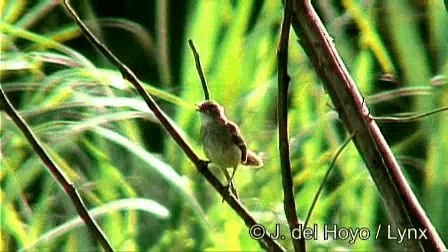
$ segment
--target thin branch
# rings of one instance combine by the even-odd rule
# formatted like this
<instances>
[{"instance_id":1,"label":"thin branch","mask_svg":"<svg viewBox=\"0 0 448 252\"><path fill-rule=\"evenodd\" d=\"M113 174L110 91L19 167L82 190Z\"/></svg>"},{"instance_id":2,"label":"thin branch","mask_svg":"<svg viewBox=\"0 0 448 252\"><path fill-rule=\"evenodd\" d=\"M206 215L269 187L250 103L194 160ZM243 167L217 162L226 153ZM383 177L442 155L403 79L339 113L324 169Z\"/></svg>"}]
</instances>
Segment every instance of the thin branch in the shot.
<instances>
[{"instance_id":1,"label":"thin branch","mask_svg":"<svg viewBox=\"0 0 448 252\"><path fill-rule=\"evenodd\" d=\"M67 179L61 170L57 167L56 163L52 160L30 128L27 124L14 108L8 99L2 88L0 87L1 108L7 113L24 135L36 153L56 179L70 198L80 216L94 236L97 239L105 251L113 251L113 248L105 235L89 213L83 201L74 185Z\"/></svg>"},{"instance_id":2,"label":"thin branch","mask_svg":"<svg viewBox=\"0 0 448 252\"><path fill-rule=\"evenodd\" d=\"M335 164L337 159L348 144L352 139L355 134L356 133L352 133L344 142L340 148L339 148L334 157L324 177L323 181L322 181L318 190L314 198L304 223L304 227L302 228L306 228L312 214L312 212L324 186Z\"/></svg>"},{"instance_id":3,"label":"thin branch","mask_svg":"<svg viewBox=\"0 0 448 252\"><path fill-rule=\"evenodd\" d=\"M202 69L199 55L191 39L189 39L189 45L193 53L195 61L197 71L201 80L202 85L204 93L204 96L205 100L209 100L210 99L207 82L206 81L205 76Z\"/></svg>"},{"instance_id":4,"label":"thin branch","mask_svg":"<svg viewBox=\"0 0 448 252\"><path fill-rule=\"evenodd\" d=\"M368 109L354 81L339 55L331 38L313 7L310 0L294 0L292 19L292 25L302 46L320 77L347 131L356 133L353 140L371 175L387 208L393 223L399 229L414 228L426 231L427 239L415 240L406 240L402 247L413 250L444 251L446 247L416 198L405 178L395 157L375 121L370 118Z\"/></svg>"},{"instance_id":5,"label":"thin branch","mask_svg":"<svg viewBox=\"0 0 448 252\"><path fill-rule=\"evenodd\" d=\"M291 233L292 233L294 229L300 229L301 227L298 220L296 209L290 159L288 132L288 93L290 78L287 71L288 55L288 43L290 31L291 21L292 4L290 0L286 0L279 44L277 55L278 59L278 100L277 104L278 116L279 138L279 146L282 177L282 183L284 198L284 209ZM295 251L306 251L305 239L292 239Z\"/></svg>"},{"instance_id":6,"label":"thin branch","mask_svg":"<svg viewBox=\"0 0 448 252\"><path fill-rule=\"evenodd\" d=\"M212 174L208 168L208 162L200 159L194 152L190 146L182 137L168 118L159 107L151 96L147 93L134 73L125 65L103 44L98 40L82 21L70 5L68 0L64 0L64 4L74 20L82 30L84 34L96 48L118 68L124 79L128 81L133 85L164 128L179 146L196 167L198 170L243 220L249 228L257 224L257 223L247 210L233 195L229 195L227 190L216 177ZM285 249L275 240L273 240L268 232L266 232L259 242L262 247L270 250L279 251L284 251Z\"/></svg>"},{"instance_id":7,"label":"thin branch","mask_svg":"<svg viewBox=\"0 0 448 252\"><path fill-rule=\"evenodd\" d=\"M390 122L399 123L407 123L417 121L422 118L445 111L448 111L448 107L441 107L443 108L436 109L429 112L424 113L411 116L393 117L387 117L381 116L379 117L371 116L371 118L380 123L392 123Z\"/></svg>"}]
</instances>

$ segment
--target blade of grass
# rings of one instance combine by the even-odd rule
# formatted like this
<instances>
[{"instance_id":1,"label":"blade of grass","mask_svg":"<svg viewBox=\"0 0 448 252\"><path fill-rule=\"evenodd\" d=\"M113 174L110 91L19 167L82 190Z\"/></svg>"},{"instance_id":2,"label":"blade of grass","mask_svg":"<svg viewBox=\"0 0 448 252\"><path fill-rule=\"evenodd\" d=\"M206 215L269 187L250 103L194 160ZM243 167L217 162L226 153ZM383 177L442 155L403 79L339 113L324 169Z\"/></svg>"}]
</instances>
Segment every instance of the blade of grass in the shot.
<instances>
[{"instance_id":1,"label":"blade of grass","mask_svg":"<svg viewBox=\"0 0 448 252\"><path fill-rule=\"evenodd\" d=\"M93 209L89 210L90 214L95 218L98 218L116 211L120 211L139 210L149 213L159 218L163 219L167 219L169 216L169 211L163 206L156 202L152 200L139 198L134 198L132 199L124 199L113 201ZM83 221L80 217L76 217L43 234L37 239L29 243L28 246L21 249L18 251L23 251L36 250L38 245L48 243L82 225Z\"/></svg>"},{"instance_id":2,"label":"blade of grass","mask_svg":"<svg viewBox=\"0 0 448 252\"><path fill-rule=\"evenodd\" d=\"M55 178L70 198L79 214L94 236L100 243L106 251L113 251L112 247L104 234L95 221L90 215L82 199L74 186L65 176L49 156L39 141L26 123L16 111L11 104L8 99L2 88L0 86L0 94L1 104L0 108L6 112L25 136L33 149Z\"/></svg>"}]
</instances>

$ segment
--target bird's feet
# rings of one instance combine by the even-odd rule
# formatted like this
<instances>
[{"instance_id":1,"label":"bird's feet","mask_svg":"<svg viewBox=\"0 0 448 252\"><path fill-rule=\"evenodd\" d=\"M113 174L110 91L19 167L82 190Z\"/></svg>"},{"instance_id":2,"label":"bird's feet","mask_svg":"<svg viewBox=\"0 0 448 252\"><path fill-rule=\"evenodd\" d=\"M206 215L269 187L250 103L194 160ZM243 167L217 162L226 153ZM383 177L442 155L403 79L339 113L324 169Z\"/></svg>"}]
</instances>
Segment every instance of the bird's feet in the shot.
<instances>
[{"instance_id":1,"label":"bird's feet","mask_svg":"<svg viewBox=\"0 0 448 252\"><path fill-rule=\"evenodd\" d=\"M225 185L226 192L227 192L229 196L233 194L237 199L239 199L238 194L235 187L234 186L233 182L230 182L226 187ZM222 202L224 202L225 196L224 196L222 200Z\"/></svg>"},{"instance_id":2,"label":"bird's feet","mask_svg":"<svg viewBox=\"0 0 448 252\"><path fill-rule=\"evenodd\" d=\"M206 160L200 160L200 166L199 164L200 169L207 169L209 165L211 162L212 161ZM198 168L198 172L200 171Z\"/></svg>"}]
</instances>

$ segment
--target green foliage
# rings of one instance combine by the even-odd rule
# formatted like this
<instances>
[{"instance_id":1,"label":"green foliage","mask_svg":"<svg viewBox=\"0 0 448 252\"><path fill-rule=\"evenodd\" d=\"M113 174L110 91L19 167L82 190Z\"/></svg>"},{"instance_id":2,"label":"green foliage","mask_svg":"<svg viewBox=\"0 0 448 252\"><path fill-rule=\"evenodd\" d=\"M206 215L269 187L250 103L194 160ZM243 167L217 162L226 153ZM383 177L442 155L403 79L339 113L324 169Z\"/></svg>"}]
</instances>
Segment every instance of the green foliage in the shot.
<instances>
[{"instance_id":1,"label":"green foliage","mask_svg":"<svg viewBox=\"0 0 448 252\"><path fill-rule=\"evenodd\" d=\"M164 133L160 134L158 122L127 82L86 44L80 42L81 34L58 5L44 0L31 3L10 0L0 2L1 86L61 169L75 185L89 208L97 215L100 225L116 250L260 250L258 242L250 238L245 224L199 174L177 145ZM228 117L239 124L250 149L264 154L265 164L261 169L240 168L235 178L241 201L258 221L272 233L277 222L284 233L288 229L283 207L276 119L277 69L276 52L283 11L281 1L193 1L192 6L182 12L186 17L183 35L172 34L172 42L181 41L181 49L167 46L171 61L180 60L179 69L166 64L166 60L154 60L160 72L149 72L145 86L173 119L198 154L204 157L199 140L199 118L194 105L202 100L203 93L187 41L190 37L199 51L212 98L224 106ZM319 12L346 64L375 116L387 113L422 112L448 105L447 78L448 72L448 16L441 0L427 2L389 0L367 4L347 0L336 6L326 1L315 1ZM93 250L98 246L79 219L70 201L33 151L13 122L1 112L1 251L29 248L33 250ZM290 88L289 131L297 210L300 220L304 219L328 166L341 143L347 137L314 70L297 42L297 35L290 36L289 59ZM370 250L394 247L395 242L373 239L379 224L390 224L378 193L355 147L351 143L339 158L308 225L318 224L319 240L306 242L309 249L337 249ZM423 207L442 237L448 237L445 204L448 200L448 171L444 156L448 151L448 118L444 112L414 124L381 126ZM82 14L91 16L89 23L107 44L115 41L106 39L115 31L103 28L111 25L131 32L138 41L164 41L148 36L140 25L120 19L99 20L85 0ZM372 237L352 244L345 240L324 241L321 233L325 224L370 229ZM117 56L138 55L147 49L159 58L166 54L157 51L162 45L125 46L129 41L120 41L127 51ZM161 82L162 68L169 68L175 83L169 84ZM290 251L293 246L288 238L280 242ZM384 79L393 75L400 81L391 82ZM174 14L167 22L179 24ZM155 19L167 14L158 10Z\"/></svg>"}]
</instances>

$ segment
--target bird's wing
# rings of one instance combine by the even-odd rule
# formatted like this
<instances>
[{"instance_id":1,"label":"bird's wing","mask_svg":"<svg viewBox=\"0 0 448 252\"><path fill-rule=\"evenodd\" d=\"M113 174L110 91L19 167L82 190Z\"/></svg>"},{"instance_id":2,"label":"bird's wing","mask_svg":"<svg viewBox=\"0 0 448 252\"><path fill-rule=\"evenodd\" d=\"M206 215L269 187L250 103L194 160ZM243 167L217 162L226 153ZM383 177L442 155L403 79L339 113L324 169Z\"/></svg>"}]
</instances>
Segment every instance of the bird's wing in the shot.
<instances>
[{"instance_id":1,"label":"bird's wing","mask_svg":"<svg viewBox=\"0 0 448 252\"><path fill-rule=\"evenodd\" d=\"M247 161L247 148L244 140L238 128L235 123L228 121L226 125L229 129L230 132L232 136L232 140L240 149L242 154L241 158L241 162L244 163Z\"/></svg>"}]
</instances>

